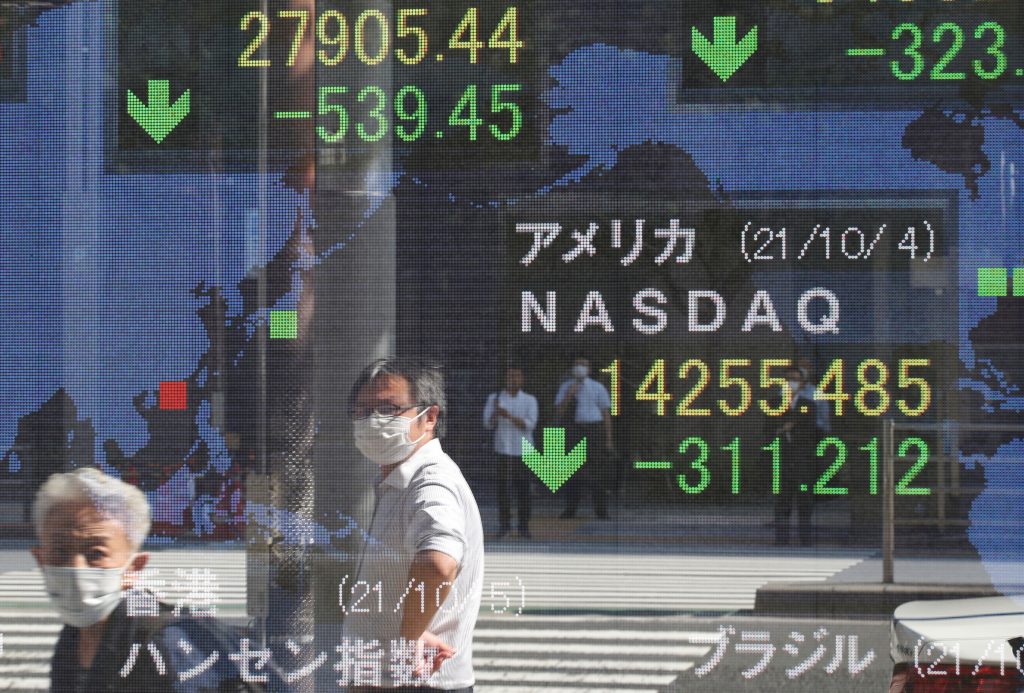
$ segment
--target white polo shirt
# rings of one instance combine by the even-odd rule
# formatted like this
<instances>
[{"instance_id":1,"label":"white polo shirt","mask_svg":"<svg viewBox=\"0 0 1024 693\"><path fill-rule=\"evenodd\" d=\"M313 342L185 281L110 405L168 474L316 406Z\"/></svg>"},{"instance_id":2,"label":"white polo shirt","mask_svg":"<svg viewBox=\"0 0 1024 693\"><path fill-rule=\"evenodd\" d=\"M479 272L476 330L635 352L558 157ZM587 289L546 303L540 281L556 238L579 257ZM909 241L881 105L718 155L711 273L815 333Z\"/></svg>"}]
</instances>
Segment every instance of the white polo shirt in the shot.
<instances>
[{"instance_id":1,"label":"white polo shirt","mask_svg":"<svg viewBox=\"0 0 1024 693\"><path fill-rule=\"evenodd\" d=\"M574 417L574 423L585 424L599 423L603 421L603 411L610 409L611 405L610 395L604 385L588 376L583 381L576 395L576 405ZM561 384L555 400L556 407L562 403L575 379L569 379Z\"/></svg>"},{"instance_id":2,"label":"white polo shirt","mask_svg":"<svg viewBox=\"0 0 1024 693\"><path fill-rule=\"evenodd\" d=\"M828 434L831 430L829 410L830 406L829 401L817 398L817 389L812 383L806 383L799 392L799 396L811 401L815 405L816 419L816 425L820 432Z\"/></svg>"},{"instance_id":3,"label":"white polo shirt","mask_svg":"<svg viewBox=\"0 0 1024 693\"><path fill-rule=\"evenodd\" d=\"M506 417L497 417L495 425L494 450L499 454L520 457L522 453L522 443L524 439L533 444L533 433L538 417L538 403L536 397L520 390L515 395L503 390L489 396L484 409L483 422L486 428L491 429L491 419L495 412L496 405L499 405L511 415L523 419L526 429L522 429Z\"/></svg>"},{"instance_id":4,"label":"white polo shirt","mask_svg":"<svg viewBox=\"0 0 1024 693\"><path fill-rule=\"evenodd\" d=\"M476 501L460 469L442 449L439 440L433 439L383 479L377 478L375 507L357 578L349 583L352 588L342 590L347 612L344 623L344 637L378 641L385 652L382 662L382 686L396 687L388 652L392 640L399 640L404 607L418 608L422 599L434 601L437 595L408 590L408 573L415 554L421 551L434 550L448 554L458 562L458 573L445 600L427 628L455 649L456 655L424 682L427 686L445 689L463 688L474 684L472 661L472 637L481 602L484 565L483 530Z\"/></svg>"}]
</instances>

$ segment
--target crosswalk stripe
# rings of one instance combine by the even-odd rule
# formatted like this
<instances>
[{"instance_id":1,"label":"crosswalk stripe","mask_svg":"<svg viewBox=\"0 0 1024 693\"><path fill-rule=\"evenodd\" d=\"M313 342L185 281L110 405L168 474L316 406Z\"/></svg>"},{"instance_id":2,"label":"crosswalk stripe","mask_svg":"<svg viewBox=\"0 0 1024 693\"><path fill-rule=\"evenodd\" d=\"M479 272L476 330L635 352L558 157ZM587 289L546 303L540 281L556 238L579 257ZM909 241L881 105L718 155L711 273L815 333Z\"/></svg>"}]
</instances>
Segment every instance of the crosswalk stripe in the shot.
<instances>
[{"instance_id":1,"label":"crosswalk stripe","mask_svg":"<svg viewBox=\"0 0 1024 693\"><path fill-rule=\"evenodd\" d=\"M30 663L8 664L0 663L0 675L25 674L37 674L48 675L50 671L49 663L39 664Z\"/></svg>"},{"instance_id":2,"label":"crosswalk stripe","mask_svg":"<svg viewBox=\"0 0 1024 693\"><path fill-rule=\"evenodd\" d=\"M665 671L667 667L662 660L646 661L635 659L626 660L592 659L585 660L575 659L560 659L553 655L550 659L537 657L523 658L473 657L474 669L478 672L488 669L514 667L518 669L533 669L557 667L569 669L579 669L584 662L588 670L636 671L645 670ZM681 662L674 670L684 671L694 666L694 662Z\"/></svg>"},{"instance_id":3,"label":"crosswalk stripe","mask_svg":"<svg viewBox=\"0 0 1024 693\"><path fill-rule=\"evenodd\" d=\"M538 682L583 683L593 683L606 685L610 683L626 685L649 685L662 686L670 684L677 676L673 674L656 675L650 674L622 674L610 675L606 673L569 673L521 671L517 670L496 674L490 673L476 674L477 681L489 682L494 681L502 682L510 680Z\"/></svg>"},{"instance_id":4,"label":"crosswalk stripe","mask_svg":"<svg viewBox=\"0 0 1024 693\"><path fill-rule=\"evenodd\" d=\"M535 614L526 612L517 616L506 613L505 614L490 613L486 610L482 610L477 621L477 627L500 627L500 628L508 628L510 619L521 626L524 624L537 624L538 626L544 626L549 624L574 624L574 623L605 624L614 622L615 624L623 624L623 629L632 632L633 630L643 630L649 626L651 621L649 616L614 615L577 613L577 614ZM629 626L637 626L632 630Z\"/></svg>"},{"instance_id":5,"label":"crosswalk stripe","mask_svg":"<svg viewBox=\"0 0 1024 693\"><path fill-rule=\"evenodd\" d=\"M542 584L554 587L560 585L564 589L564 581L572 580L573 588L587 586L609 586L608 576L600 576L561 578L550 576L501 575L492 573L487 575L487 579L494 582L498 579L515 582L517 580L528 586L532 584ZM810 575L806 574L792 575L777 575L769 573L747 577L737 576L730 585L740 585L759 584L765 581L781 580L794 581L798 579L812 581L825 579L830 575ZM676 587L687 584L713 584L721 579L721 575L696 577L680 575L672 579L654 580L643 579L639 586L647 588L651 586L659 586ZM628 581L621 575L616 575L623 584L635 584Z\"/></svg>"},{"instance_id":6,"label":"crosswalk stripe","mask_svg":"<svg viewBox=\"0 0 1024 693\"><path fill-rule=\"evenodd\" d=\"M672 575L682 572L696 575L705 574L712 574L717 566L728 566L741 574L757 574L765 572L797 573L807 570L815 572L825 572L848 565L856 560L835 561L812 559L800 559L772 564L760 564L755 561L738 562L704 557L696 557L691 560L679 560L659 566L652 566L649 570L641 568L636 561L586 561L570 562L556 556L540 555L531 555L515 561L494 561L486 558L486 564L496 570L506 571L519 569L524 572L549 572L576 573L575 566L614 567L619 572L649 575Z\"/></svg>"},{"instance_id":7,"label":"crosswalk stripe","mask_svg":"<svg viewBox=\"0 0 1024 693\"><path fill-rule=\"evenodd\" d=\"M641 688L597 688L590 686L582 687L545 685L542 690L546 693L659 693L659 689ZM489 685L485 688L481 688L479 693L532 693L538 690L534 684L529 687L510 685L495 686Z\"/></svg>"},{"instance_id":8,"label":"crosswalk stripe","mask_svg":"<svg viewBox=\"0 0 1024 693\"><path fill-rule=\"evenodd\" d=\"M62 628L62 623L5 623L3 626L3 633L8 636L11 633L58 633Z\"/></svg>"},{"instance_id":9,"label":"crosswalk stripe","mask_svg":"<svg viewBox=\"0 0 1024 693\"><path fill-rule=\"evenodd\" d=\"M0 685L5 690L48 690L50 687L50 682L48 677L44 678L5 677L0 679Z\"/></svg>"},{"instance_id":10,"label":"crosswalk stripe","mask_svg":"<svg viewBox=\"0 0 1024 693\"><path fill-rule=\"evenodd\" d=\"M44 592L41 592L42 596L35 596L40 593L33 592L31 593L0 593L0 596L8 598L17 598L23 601L43 602L48 600Z\"/></svg>"},{"instance_id":11,"label":"crosswalk stripe","mask_svg":"<svg viewBox=\"0 0 1024 693\"><path fill-rule=\"evenodd\" d=\"M5 648L16 645L40 645L53 646L57 641L57 636L36 636L32 635L24 636L19 635L9 636L5 635L4 640Z\"/></svg>"},{"instance_id":12,"label":"crosswalk stripe","mask_svg":"<svg viewBox=\"0 0 1024 693\"><path fill-rule=\"evenodd\" d=\"M557 640L561 639L586 640L614 640L622 637L623 633L628 633L631 640L669 641L674 640L688 642L695 637L704 637L707 632L681 631L642 631L610 630L596 630L524 629L520 628L492 629L478 627L474 632L474 638L525 639L550 639Z\"/></svg>"},{"instance_id":13,"label":"crosswalk stripe","mask_svg":"<svg viewBox=\"0 0 1024 693\"><path fill-rule=\"evenodd\" d=\"M739 574L755 575L767 572L789 573L796 574L808 571L826 573L838 567L846 566L850 561L833 562L813 560L807 560L774 565L759 565L748 562L734 563L727 561L710 561L706 559L698 559L692 562L680 561L660 567L653 567L649 570L638 568L636 562L624 563L616 561L606 562L580 561L577 566L609 566L617 568L617 572L655 576L669 576L682 573L693 575L713 575L715 566L729 566ZM531 562L537 560L548 560L547 557L531 557L522 561L497 563L488 559L487 563L492 569L503 571L519 570L524 573L571 574L578 572L572 565L556 559L549 567L542 562L539 566Z\"/></svg>"},{"instance_id":14,"label":"crosswalk stripe","mask_svg":"<svg viewBox=\"0 0 1024 693\"><path fill-rule=\"evenodd\" d=\"M660 604L669 603L691 602L704 605L711 609L720 604L734 605L753 604L754 595L743 594L731 596L712 593L688 593L677 595L665 595L661 594L629 596L610 591L603 593L591 593L579 595L566 595L548 594L542 602L540 595L532 595L528 592L526 598L526 606L531 608L541 605L549 607L561 607L569 603L585 605L589 604L597 608L606 608L616 604L649 604L656 607ZM521 601L513 598L510 609L518 609ZM605 599L598 599L601 594L605 595ZM708 599L716 596L721 597L717 599Z\"/></svg>"},{"instance_id":15,"label":"crosswalk stripe","mask_svg":"<svg viewBox=\"0 0 1024 693\"><path fill-rule=\"evenodd\" d=\"M742 606L752 601L745 594L732 597L723 594L716 600L713 595L689 594L683 595L623 596L613 592L603 594L591 594L557 598L551 596L542 600L538 595L527 595L525 607L530 608L582 608L590 605L596 609L611 608L618 606L649 606L656 609L661 606L669 606L687 603L692 603L710 610L727 606L733 607ZM510 608L516 610L522 605L514 600ZM499 604L496 608L506 608Z\"/></svg>"},{"instance_id":16,"label":"crosswalk stripe","mask_svg":"<svg viewBox=\"0 0 1024 693\"><path fill-rule=\"evenodd\" d=\"M736 587L715 589L713 585L695 585L675 586L659 591L654 590L636 591L634 599L647 599L653 596L664 596L687 595L694 596L711 594L732 595L745 595L761 583L757 585L745 585ZM584 597L595 594L621 594L624 588L605 585L591 587L574 585L571 593L567 594L564 588L560 590L553 588L545 589L524 585L528 600L530 596L559 597ZM490 592L485 584L485 591Z\"/></svg>"},{"instance_id":17,"label":"crosswalk stripe","mask_svg":"<svg viewBox=\"0 0 1024 693\"><path fill-rule=\"evenodd\" d=\"M634 572L646 571L642 566L650 565L650 570L655 571L681 566L692 570L705 565L737 565L743 570L770 570L774 569L791 570L796 566L814 565L821 569L844 565L861 560L871 553L845 555L839 557L813 554L788 556L784 558L741 555L687 554L668 556L659 556L648 554L602 554L532 551L528 552L488 552L485 558L489 565L514 565L535 566L549 563L555 566L590 565L619 565Z\"/></svg>"},{"instance_id":18,"label":"crosswalk stripe","mask_svg":"<svg viewBox=\"0 0 1024 693\"><path fill-rule=\"evenodd\" d=\"M614 657L621 657L626 655L645 656L663 655L670 656L699 656L710 648L704 646L695 646L673 645L669 646L648 644L642 645L634 645L615 643L602 644L576 643L557 643L558 654L604 655ZM473 646L474 652L491 653L520 653L531 652L550 653L555 644L543 642L511 642L507 641L493 642L474 642Z\"/></svg>"},{"instance_id":19,"label":"crosswalk stripe","mask_svg":"<svg viewBox=\"0 0 1024 693\"><path fill-rule=\"evenodd\" d=\"M680 570L660 575L652 575L642 572L633 573L616 571L613 566L601 568L596 566L591 568L580 567L579 572L563 571L533 571L519 570L515 568L501 569L489 566L485 568L485 574L490 579L511 579L553 581L560 581L568 579L599 583L612 575L625 582L636 580L653 583L669 584L683 580L711 580L720 578L722 574L727 574L733 579L754 581L769 577L773 579L793 579L797 578L816 579L826 579L843 568L832 570L811 569L796 571L782 571L764 570L753 572L734 572L727 566L721 565L717 571L691 572Z\"/></svg>"},{"instance_id":20,"label":"crosswalk stripe","mask_svg":"<svg viewBox=\"0 0 1024 693\"><path fill-rule=\"evenodd\" d=\"M41 660L50 661L53 652L44 650L25 650L5 648L4 652L0 657L0 661L7 660Z\"/></svg>"}]
</instances>

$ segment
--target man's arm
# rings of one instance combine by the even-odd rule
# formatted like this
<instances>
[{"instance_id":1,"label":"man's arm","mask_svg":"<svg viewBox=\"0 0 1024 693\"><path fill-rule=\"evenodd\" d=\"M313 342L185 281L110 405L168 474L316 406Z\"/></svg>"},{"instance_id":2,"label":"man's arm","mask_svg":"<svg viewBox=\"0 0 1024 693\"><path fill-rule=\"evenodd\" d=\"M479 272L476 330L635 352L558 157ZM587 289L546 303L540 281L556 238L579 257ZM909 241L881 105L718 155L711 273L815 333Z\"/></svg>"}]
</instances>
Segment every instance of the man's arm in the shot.
<instances>
[{"instance_id":1,"label":"man's arm","mask_svg":"<svg viewBox=\"0 0 1024 693\"><path fill-rule=\"evenodd\" d=\"M429 666L430 673L437 672L445 661L455 656L456 652L452 646L427 629L431 620L447 598L458 571L458 565L454 558L440 551L426 550L417 553L410 567L407 585L423 585L423 600L418 604L412 599L405 601L400 637L417 643L415 674L419 676L425 674L424 670ZM430 662L425 662L423 651L426 647L436 649ZM426 595L435 595L431 599Z\"/></svg>"},{"instance_id":2,"label":"man's arm","mask_svg":"<svg viewBox=\"0 0 1024 693\"><path fill-rule=\"evenodd\" d=\"M415 492L414 510L407 522L405 543L414 557L409 567L406 583L410 588L422 590L420 599L406 598L398 635L403 639L415 642L418 651L427 648L435 648L436 652L432 662L426 665L435 672L445 660L455 656L454 648L428 629L431 621L444 603L458 572L458 568L465 551L465 515L456 491L435 480L420 479L414 482ZM422 662L422 657L417 656L417 661Z\"/></svg>"},{"instance_id":3,"label":"man's arm","mask_svg":"<svg viewBox=\"0 0 1024 693\"><path fill-rule=\"evenodd\" d=\"M561 420L565 417L566 411L569 405L573 400L580 386L579 381L574 381L570 384L568 381L563 383L556 397L556 410L558 418Z\"/></svg>"},{"instance_id":4,"label":"man's arm","mask_svg":"<svg viewBox=\"0 0 1024 693\"><path fill-rule=\"evenodd\" d=\"M538 418L538 404L536 398L531 396L528 401L525 416L521 419L522 423L521 429L526 432L532 432L536 426Z\"/></svg>"},{"instance_id":5,"label":"man's arm","mask_svg":"<svg viewBox=\"0 0 1024 693\"><path fill-rule=\"evenodd\" d=\"M409 569L408 578L414 589L422 583L425 597L422 602L415 599L406 599L400 633L401 637L410 640L418 640L426 632L430 622L446 598L458 572L458 564L454 558L443 552L434 550L425 550L417 553Z\"/></svg>"},{"instance_id":6,"label":"man's arm","mask_svg":"<svg viewBox=\"0 0 1024 693\"><path fill-rule=\"evenodd\" d=\"M496 393L492 393L488 398L483 413L483 424L486 428L491 429L496 425L497 413L495 405L496 403L497 397Z\"/></svg>"},{"instance_id":7,"label":"man's arm","mask_svg":"<svg viewBox=\"0 0 1024 693\"><path fill-rule=\"evenodd\" d=\"M607 450L614 451L614 440L612 420L610 412L611 404L611 399L608 391L603 385L598 384L599 401L598 405L601 411L605 432L606 439L605 442Z\"/></svg>"}]
</instances>

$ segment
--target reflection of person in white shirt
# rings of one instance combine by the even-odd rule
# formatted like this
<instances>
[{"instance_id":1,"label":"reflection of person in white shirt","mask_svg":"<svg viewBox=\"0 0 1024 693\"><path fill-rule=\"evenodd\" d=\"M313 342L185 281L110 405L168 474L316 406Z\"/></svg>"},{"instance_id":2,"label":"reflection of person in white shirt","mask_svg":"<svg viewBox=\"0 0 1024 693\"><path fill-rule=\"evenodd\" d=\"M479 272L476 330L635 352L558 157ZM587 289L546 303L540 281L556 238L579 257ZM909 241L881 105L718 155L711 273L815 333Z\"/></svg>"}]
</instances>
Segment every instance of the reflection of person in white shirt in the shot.
<instances>
[{"instance_id":1,"label":"reflection of person in white shirt","mask_svg":"<svg viewBox=\"0 0 1024 693\"><path fill-rule=\"evenodd\" d=\"M829 402L816 396L817 388L811 378L812 367L809 358L801 357L796 363L803 377L804 384L799 393L801 397L814 403L816 416L815 422L820 437L824 437L831 432L831 427L829 409Z\"/></svg>"},{"instance_id":2,"label":"reflection of person in white shirt","mask_svg":"<svg viewBox=\"0 0 1024 693\"><path fill-rule=\"evenodd\" d=\"M799 522L800 541L802 545L811 545L815 539L812 525L813 497L807 490L816 478L815 452L820 436L816 421L818 414L812 387L808 395L803 371L798 366L790 366L785 373L791 394L789 404L782 416L776 434L779 438L783 464L778 493L775 498L775 542L781 545L789 544L790 516L795 505Z\"/></svg>"},{"instance_id":3,"label":"reflection of person in white shirt","mask_svg":"<svg viewBox=\"0 0 1024 693\"><path fill-rule=\"evenodd\" d=\"M531 508L530 488L531 480L529 471L522 462L522 448L524 439L533 445L533 433L538 417L538 403L535 397L523 391L524 375L521 368L509 367L506 371L505 387L502 391L493 393L488 397L483 414L483 423L486 428L495 430L494 449L497 460L497 489L500 523L499 538L506 536L511 528L510 497L510 484L516 493L519 535L524 538L530 538L529 523Z\"/></svg>"},{"instance_id":4,"label":"reflection of person in white shirt","mask_svg":"<svg viewBox=\"0 0 1024 693\"><path fill-rule=\"evenodd\" d=\"M415 361L394 358L378 360L365 368L352 387L349 402L354 441L361 454L381 467L375 482L375 501L366 541L360 553L355 578L343 589L349 605L343 625L343 637L388 648L393 661L412 662L414 667L382 665L377 685L349 688L350 693L387 689L409 690L410 686L426 684L421 690L471 693L474 682L472 638L481 600L484 567L483 532L476 501L458 466L442 449L440 440L446 421L447 401L440 369ZM372 592L377 592L376 606L356 605Z\"/></svg>"},{"instance_id":5,"label":"reflection of person in white shirt","mask_svg":"<svg viewBox=\"0 0 1024 693\"><path fill-rule=\"evenodd\" d=\"M555 399L558 421L564 421L568 432L566 450L571 450L581 440L586 438L588 463L565 485L566 507L560 517L565 519L574 518L584 486L589 488L593 498L595 516L601 519L608 519L607 504L607 468L615 453L612 423L610 413L611 402L609 393L603 384L589 377L590 364L587 358L577 358L574 363L572 377L561 384ZM604 455L598 441L604 439Z\"/></svg>"}]
</instances>

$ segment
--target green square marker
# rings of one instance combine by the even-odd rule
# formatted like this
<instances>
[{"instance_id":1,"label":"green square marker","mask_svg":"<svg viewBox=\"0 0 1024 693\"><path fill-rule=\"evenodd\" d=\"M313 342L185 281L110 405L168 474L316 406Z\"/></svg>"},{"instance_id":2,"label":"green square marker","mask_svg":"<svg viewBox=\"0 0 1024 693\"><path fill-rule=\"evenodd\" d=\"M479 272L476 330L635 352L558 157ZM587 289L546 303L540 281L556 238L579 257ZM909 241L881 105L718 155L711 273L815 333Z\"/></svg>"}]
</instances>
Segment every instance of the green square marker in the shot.
<instances>
[{"instance_id":1,"label":"green square marker","mask_svg":"<svg viewBox=\"0 0 1024 693\"><path fill-rule=\"evenodd\" d=\"M1024 267L1014 267L1012 273L1012 296L1017 297L1024 297Z\"/></svg>"},{"instance_id":2,"label":"green square marker","mask_svg":"<svg viewBox=\"0 0 1024 693\"><path fill-rule=\"evenodd\" d=\"M293 339L297 338L298 327L296 310L271 310L270 315L270 339Z\"/></svg>"},{"instance_id":3,"label":"green square marker","mask_svg":"<svg viewBox=\"0 0 1024 693\"><path fill-rule=\"evenodd\" d=\"M979 297L1005 297L1007 294L1007 283L1008 273L1006 268L978 268L977 273L977 293Z\"/></svg>"}]
</instances>

